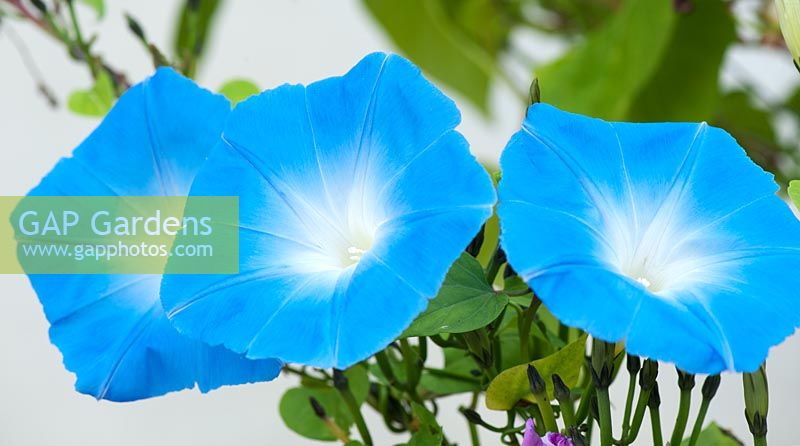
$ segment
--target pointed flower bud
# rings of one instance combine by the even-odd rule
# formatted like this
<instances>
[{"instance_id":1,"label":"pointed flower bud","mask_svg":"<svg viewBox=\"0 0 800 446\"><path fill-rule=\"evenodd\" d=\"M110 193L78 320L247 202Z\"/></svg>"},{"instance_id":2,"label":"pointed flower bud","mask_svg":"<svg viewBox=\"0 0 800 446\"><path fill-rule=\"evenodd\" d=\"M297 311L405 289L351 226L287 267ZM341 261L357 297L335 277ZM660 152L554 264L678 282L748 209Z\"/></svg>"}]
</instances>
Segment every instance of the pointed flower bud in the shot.
<instances>
[{"instance_id":1,"label":"pointed flower bud","mask_svg":"<svg viewBox=\"0 0 800 446\"><path fill-rule=\"evenodd\" d=\"M721 380L721 375L709 375L705 380L702 387L702 395L703 399L709 401L713 399L719 387Z\"/></svg>"},{"instance_id":2,"label":"pointed flower bud","mask_svg":"<svg viewBox=\"0 0 800 446\"><path fill-rule=\"evenodd\" d=\"M566 385L558 374L553 374L552 377L555 398L561 403L571 402L570 397L570 389Z\"/></svg>"},{"instance_id":3,"label":"pointed flower bud","mask_svg":"<svg viewBox=\"0 0 800 446\"><path fill-rule=\"evenodd\" d=\"M637 374L641 368L641 361L639 357L634 355L628 354L626 360L626 364L628 372L632 375Z\"/></svg>"},{"instance_id":4,"label":"pointed flower bud","mask_svg":"<svg viewBox=\"0 0 800 446\"><path fill-rule=\"evenodd\" d=\"M792 55L796 67L800 58L800 3L796 0L776 0L775 3L777 8L781 31L784 37L787 46Z\"/></svg>"},{"instance_id":5,"label":"pointed flower bud","mask_svg":"<svg viewBox=\"0 0 800 446\"><path fill-rule=\"evenodd\" d=\"M658 375L658 362L650 359L648 359L644 362L639 378L639 384L643 390L649 390L653 388L656 382L656 379Z\"/></svg>"},{"instance_id":6,"label":"pointed flower bud","mask_svg":"<svg viewBox=\"0 0 800 446\"><path fill-rule=\"evenodd\" d=\"M482 418L479 413L474 410L467 408L462 408L461 411L462 413L469 422L473 424L482 424L483 422Z\"/></svg>"},{"instance_id":7,"label":"pointed flower bud","mask_svg":"<svg viewBox=\"0 0 800 446\"><path fill-rule=\"evenodd\" d=\"M648 407L652 410L659 409L661 402L659 388L657 382L651 390L648 402Z\"/></svg>"},{"instance_id":8,"label":"pointed flower bud","mask_svg":"<svg viewBox=\"0 0 800 446\"><path fill-rule=\"evenodd\" d=\"M333 369L333 384L336 389L341 390L347 390L349 385L347 376L339 369Z\"/></svg>"},{"instance_id":9,"label":"pointed flower bud","mask_svg":"<svg viewBox=\"0 0 800 446\"><path fill-rule=\"evenodd\" d=\"M534 78L529 88L529 104L532 105L541 102L541 92L539 84L538 78Z\"/></svg>"},{"instance_id":10,"label":"pointed flower bud","mask_svg":"<svg viewBox=\"0 0 800 446\"><path fill-rule=\"evenodd\" d=\"M767 431L768 395L768 385L765 365L762 365L757 371L743 374L743 380L745 404L745 415L752 434L757 437L765 436Z\"/></svg>"},{"instance_id":11,"label":"pointed flower bud","mask_svg":"<svg viewBox=\"0 0 800 446\"><path fill-rule=\"evenodd\" d=\"M614 367L614 362L615 344L603 341L595 338L592 344L591 366L592 376L595 386L599 389L609 388L612 380Z\"/></svg>"},{"instance_id":12,"label":"pointed flower bud","mask_svg":"<svg viewBox=\"0 0 800 446\"><path fill-rule=\"evenodd\" d=\"M684 372L685 371L678 370L678 385L681 391L689 391L693 389L695 385L695 375Z\"/></svg>"},{"instance_id":13,"label":"pointed flower bud","mask_svg":"<svg viewBox=\"0 0 800 446\"><path fill-rule=\"evenodd\" d=\"M532 364L528 364L527 373L531 391L535 395L541 395L546 393L546 385L544 380L541 376L536 368Z\"/></svg>"},{"instance_id":14,"label":"pointed flower bud","mask_svg":"<svg viewBox=\"0 0 800 446\"><path fill-rule=\"evenodd\" d=\"M48 9L47 8L46 4L41 0L31 0L31 4L38 10L43 14L47 14Z\"/></svg>"},{"instance_id":15,"label":"pointed flower bud","mask_svg":"<svg viewBox=\"0 0 800 446\"><path fill-rule=\"evenodd\" d=\"M316 398L312 397L309 397L309 401L316 416L321 419L326 419L327 415L325 410Z\"/></svg>"}]
</instances>

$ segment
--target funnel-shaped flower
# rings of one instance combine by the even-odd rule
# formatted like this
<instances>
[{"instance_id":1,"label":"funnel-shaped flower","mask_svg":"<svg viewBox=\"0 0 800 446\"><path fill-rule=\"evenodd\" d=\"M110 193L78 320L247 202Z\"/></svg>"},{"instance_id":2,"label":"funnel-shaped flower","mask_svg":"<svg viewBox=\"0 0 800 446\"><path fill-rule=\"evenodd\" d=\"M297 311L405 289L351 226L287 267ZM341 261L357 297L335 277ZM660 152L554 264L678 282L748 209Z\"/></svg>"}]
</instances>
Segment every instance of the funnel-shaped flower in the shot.
<instances>
[{"instance_id":1,"label":"funnel-shaped flower","mask_svg":"<svg viewBox=\"0 0 800 446\"><path fill-rule=\"evenodd\" d=\"M606 341L624 340L630 353L674 362L684 370L697 373L717 373L726 369L749 371L759 368L770 348L792 333L800 318L800 224L779 196L771 176L753 163L728 133L705 124L681 123L646 124L612 123L563 112L542 103L531 107L521 130L513 136L502 157L503 178L499 186L502 243L510 263L562 322L579 327Z\"/></svg>"},{"instance_id":2,"label":"funnel-shaped flower","mask_svg":"<svg viewBox=\"0 0 800 446\"><path fill-rule=\"evenodd\" d=\"M162 286L162 301L174 325L182 332L257 358L274 357L315 366L344 368L387 346L426 307L428 299L435 295L448 269L491 213L496 198L489 176L470 154L466 140L454 129L461 117L453 102L422 77L418 69L402 57L377 53L368 56L343 77L329 78L307 86L285 85L238 104L222 134L226 143L216 149L192 186L191 195L231 195L240 196L240 274L224 276L167 276Z\"/></svg>"},{"instance_id":3,"label":"funnel-shaped flower","mask_svg":"<svg viewBox=\"0 0 800 446\"><path fill-rule=\"evenodd\" d=\"M161 275L33 275L29 277L51 325L50 338L63 354L65 367L77 375L76 389L99 399L127 401L155 396L197 385L203 392L225 385L273 379L280 372L280 362L273 360L252 361L221 347L211 347L181 335L169 324L158 297ZM210 150L220 139L221 131L231 107L225 98L202 89L170 69L165 68L124 94L95 131L68 158L62 159L30 194L38 196L186 196L194 176Z\"/></svg>"},{"instance_id":4,"label":"funnel-shaped flower","mask_svg":"<svg viewBox=\"0 0 800 446\"><path fill-rule=\"evenodd\" d=\"M533 418L526 421L525 429L523 433L523 437L522 446L573 446L573 442L568 438L558 432L547 432L544 437L540 437L535 430L535 426Z\"/></svg>"}]
</instances>

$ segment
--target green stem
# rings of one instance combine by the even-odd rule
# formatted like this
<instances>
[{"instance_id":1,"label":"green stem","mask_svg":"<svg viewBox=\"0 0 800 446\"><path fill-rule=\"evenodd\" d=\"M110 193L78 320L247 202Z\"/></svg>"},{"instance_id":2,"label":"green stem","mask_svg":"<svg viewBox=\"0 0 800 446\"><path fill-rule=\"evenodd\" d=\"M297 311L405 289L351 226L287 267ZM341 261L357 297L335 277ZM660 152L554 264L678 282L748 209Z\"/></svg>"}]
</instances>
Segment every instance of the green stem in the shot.
<instances>
[{"instance_id":1,"label":"green stem","mask_svg":"<svg viewBox=\"0 0 800 446\"><path fill-rule=\"evenodd\" d=\"M650 416L652 428L653 442L654 446L663 446L663 438L662 433L660 416L660 412L658 407L650 407ZM679 446L681 443L670 443Z\"/></svg>"},{"instance_id":2,"label":"green stem","mask_svg":"<svg viewBox=\"0 0 800 446\"><path fill-rule=\"evenodd\" d=\"M534 395L538 406L543 418L544 426L547 432L557 432L559 431L554 414L552 407L545 393L540 395Z\"/></svg>"},{"instance_id":3,"label":"green stem","mask_svg":"<svg viewBox=\"0 0 800 446\"><path fill-rule=\"evenodd\" d=\"M572 426L577 426L575 411L571 401L566 401L559 404L565 428L568 428Z\"/></svg>"},{"instance_id":4,"label":"green stem","mask_svg":"<svg viewBox=\"0 0 800 446\"><path fill-rule=\"evenodd\" d=\"M380 369L388 383L392 386L399 384L395 376L392 368L389 359L385 350L378 352L375 356L376 360Z\"/></svg>"},{"instance_id":5,"label":"green stem","mask_svg":"<svg viewBox=\"0 0 800 446\"><path fill-rule=\"evenodd\" d=\"M425 367L424 369L427 373L431 375L454 380L459 381L470 384L477 385L481 385L482 381L478 379L449 371L445 369L440 369Z\"/></svg>"},{"instance_id":6,"label":"green stem","mask_svg":"<svg viewBox=\"0 0 800 446\"><path fill-rule=\"evenodd\" d=\"M627 437L630 427L631 418L633 407L633 402L635 395L636 382L637 378L638 372L636 373L632 373L628 376L630 377L629 382L626 401L623 418L622 437L623 441Z\"/></svg>"},{"instance_id":7,"label":"green stem","mask_svg":"<svg viewBox=\"0 0 800 446\"><path fill-rule=\"evenodd\" d=\"M493 284L498 273L503 263L505 263L505 255L502 250L498 242L497 248L496 247L487 267L486 274L487 281L489 284Z\"/></svg>"},{"instance_id":8,"label":"green stem","mask_svg":"<svg viewBox=\"0 0 800 446\"><path fill-rule=\"evenodd\" d=\"M542 413L538 405L531 405L529 411L530 415L531 415L535 422L535 429L537 433L541 436L545 434L546 432L545 424Z\"/></svg>"},{"instance_id":9,"label":"green stem","mask_svg":"<svg viewBox=\"0 0 800 446\"><path fill-rule=\"evenodd\" d=\"M704 398L701 403L701 405L694 424L691 436L689 442L688 446L692 446L696 445L703 427L704 420L706 416L710 404L710 400Z\"/></svg>"},{"instance_id":10,"label":"green stem","mask_svg":"<svg viewBox=\"0 0 800 446\"><path fill-rule=\"evenodd\" d=\"M358 404L348 386L338 389L350 412L354 420L360 435L365 446L372 446L373 444L371 436L365 421L362 415Z\"/></svg>"},{"instance_id":11,"label":"green stem","mask_svg":"<svg viewBox=\"0 0 800 446\"><path fill-rule=\"evenodd\" d=\"M581 424L588 418L591 398L595 391L594 383L590 380L586 388L581 397L579 405L577 410L576 417L576 424Z\"/></svg>"},{"instance_id":12,"label":"green stem","mask_svg":"<svg viewBox=\"0 0 800 446\"><path fill-rule=\"evenodd\" d=\"M94 79L97 79L99 71L94 58L91 54L89 47L83 37L80 26L74 6L74 0L66 0L71 21L75 35L75 41L81 51L82 55L88 66L91 74Z\"/></svg>"},{"instance_id":13,"label":"green stem","mask_svg":"<svg viewBox=\"0 0 800 446\"><path fill-rule=\"evenodd\" d=\"M523 310L519 316L518 323L518 328L520 344L520 352L522 361L527 363L530 359L530 329L536 312L541 304L541 300L533 296L531 303L528 307Z\"/></svg>"},{"instance_id":14,"label":"green stem","mask_svg":"<svg viewBox=\"0 0 800 446\"><path fill-rule=\"evenodd\" d=\"M416 389L420 379L422 367L418 360L418 355L415 353L407 339L404 338L399 340L406 370L407 386L406 390L413 401L422 404L421 400L417 393Z\"/></svg>"},{"instance_id":15,"label":"green stem","mask_svg":"<svg viewBox=\"0 0 800 446\"><path fill-rule=\"evenodd\" d=\"M613 433L611 419L611 409L608 388L596 388L599 416L599 420L601 439L601 446L611 446Z\"/></svg>"},{"instance_id":16,"label":"green stem","mask_svg":"<svg viewBox=\"0 0 800 446\"><path fill-rule=\"evenodd\" d=\"M650 396L650 390L646 390L642 389L639 395L634 413L633 418L628 435L624 439L622 443L623 445L632 444L637 437L643 420Z\"/></svg>"},{"instance_id":17,"label":"green stem","mask_svg":"<svg viewBox=\"0 0 800 446\"><path fill-rule=\"evenodd\" d=\"M469 428L471 445L474 446L480 446L480 439L478 433L477 425L473 424L474 423L468 421L467 423ZM475 410L476 406L477 407L479 392L473 392L470 405L470 409Z\"/></svg>"},{"instance_id":18,"label":"green stem","mask_svg":"<svg viewBox=\"0 0 800 446\"><path fill-rule=\"evenodd\" d=\"M756 437L754 435L754 446L767 446L767 441L766 436L762 436Z\"/></svg>"},{"instance_id":19,"label":"green stem","mask_svg":"<svg viewBox=\"0 0 800 446\"><path fill-rule=\"evenodd\" d=\"M691 390L681 390L680 397L679 410L671 438L670 444L675 445L680 445L682 441L688 419L691 402Z\"/></svg>"}]
</instances>

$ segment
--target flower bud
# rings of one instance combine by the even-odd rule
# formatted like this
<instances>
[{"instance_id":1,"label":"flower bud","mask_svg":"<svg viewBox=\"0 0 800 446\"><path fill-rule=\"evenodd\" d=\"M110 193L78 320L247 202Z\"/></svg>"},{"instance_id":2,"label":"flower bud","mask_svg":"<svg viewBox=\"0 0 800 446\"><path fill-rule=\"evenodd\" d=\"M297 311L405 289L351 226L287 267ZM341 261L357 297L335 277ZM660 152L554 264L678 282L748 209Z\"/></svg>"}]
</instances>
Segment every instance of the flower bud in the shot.
<instances>
[{"instance_id":1,"label":"flower bud","mask_svg":"<svg viewBox=\"0 0 800 446\"><path fill-rule=\"evenodd\" d=\"M322 406L317 399L313 397L309 397L309 401L315 414L315 415L321 419L323 419L327 418L327 416L326 412Z\"/></svg>"},{"instance_id":2,"label":"flower bud","mask_svg":"<svg viewBox=\"0 0 800 446\"><path fill-rule=\"evenodd\" d=\"M702 395L703 399L709 401L713 399L719 387L721 380L721 375L709 375L705 380L702 387Z\"/></svg>"},{"instance_id":3,"label":"flower bud","mask_svg":"<svg viewBox=\"0 0 800 446\"><path fill-rule=\"evenodd\" d=\"M776 0L775 3L777 8L781 31L787 46L792 55L796 67L800 58L800 3L796 0Z\"/></svg>"},{"instance_id":4,"label":"flower bud","mask_svg":"<svg viewBox=\"0 0 800 446\"><path fill-rule=\"evenodd\" d=\"M628 372L632 375L637 374L641 368L641 361L639 357L634 355L628 354L626 358L626 364Z\"/></svg>"},{"instance_id":5,"label":"flower bud","mask_svg":"<svg viewBox=\"0 0 800 446\"><path fill-rule=\"evenodd\" d=\"M148 42L144 31L142 27L134 17L128 14L125 14L125 18L129 29L141 42Z\"/></svg>"},{"instance_id":6,"label":"flower bud","mask_svg":"<svg viewBox=\"0 0 800 446\"><path fill-rule=\"evenodd\" d=\"M598 400L596 394L592 394L591 399L590 397L589 411L593 419L600 421L599 420L599 413Z\"/></svg>"},{"instance_id":7,"label":"flower bud","mask_svg":"<svg viewBox=\"0 0 800 446\"><path fill-rule=\"evenodd\" d=\"M528 364L527 373L531 391L535 395L543 395L546 391L546 386L545 382L541 376L536 368L532 364Z\"/></svg>"},{"instance_id":8,"label":"flower bud","mask_svg":"<svg viewBox=\"0 0 800 446\"><path fill-rule=\"evenodd\" d=\"M541 92L539 84L538 78L535 77L532 82L529 88L529 105L532 105L541 102Z\"/></svg>"},{"instance_id":9,"label":"flower bud","mask_svg":"<svg viewBox=\"0 0 800 446\"><path fill-rule=\"evenodd\" d=\"M43 14L47 14L48 9L47 8L46 4L41 0L31 0L31 4L38 10Z\"/></svg>"},{"instance_id":10,"label":"flower bud","mask_svg":"<svg viewBox=\"0 0 800 446\"><path fill-rule=\"evenodd\" d=\"M690 391L694 388L695 384L695 375L684 372L685 371L678 370L678 385L681 391Z\"/></svg>"},{"instance_id":11,"label":"flower bud","mask_svg":"<svg viewBox=\"0 0 800 446\"><path fill-rule=\"evenodd\" d=\"M558 374L553 374L552 379L555 399L562 403L571 402L570 397L570 389L566 385Z\"/></svg>"},{"instance_id":12,"label":"flower bud","mask_svg":"<svg viewBox=\"0 0 800 446\"><path fill-rule=\"evenodd\" d=\"M336 389L341 390L346 390L349 384L346 376L341 370L337 369L333 369L333 385Z\"/></svg>"},{"instance_id":13,"label":"flower bud","mask_svg":"<svg viewBox=\"0 0 800 446\"><path fill-rule=\"evenodd\" d=\"M659 388L657 382L651 390L648 402L648 406L651 410L655 410L659 408L661 403Z\"/></svg>"},{"instance_id":14,"label":"flower bud","mask_svg":"<svg viewBox=\"0 0 800 446\"><path fill-rule=\"evenodd\" d=\"M482 424L483 422L482 417L475 411L471 409L467 408L462 408L461 411L462 413L469 422L473 424Z\"/></svg>"},{"instance_id":15,"label":"flower bud","mask_svg":"<svg viewBox=\"0 0 800 446\"><path fill-rule=\"evenodd\" d=\"M648 359L644 362L639 378L639 384L643 390L648 390L652 389L656 382L656 379L658 375L658 362L650 359Z\"/></svg>"},{"instance_id":16,"label":"flower bud","mask_svg":"<svg viewBox=\"0 0 800 446\"><path fill-rule=\"evenodd\" d=\"M765 365L762 365L757 371L743 374L743 380L745 404L745 415L751 432L755 437L765 436L767 431L768 395L768 386Z\"/></svg>"},{"instance_id":17,"label":"flower bud","mask_svg":"<svg viewBox=\"0 0 800 446\"><path fill-rule=\"evenodd\" d=\"M598 389L604 389L609 387L613 377L615 344L603 341L595 338L592 344L591 369L593 382Z\"/></svg>"}]
</instances>

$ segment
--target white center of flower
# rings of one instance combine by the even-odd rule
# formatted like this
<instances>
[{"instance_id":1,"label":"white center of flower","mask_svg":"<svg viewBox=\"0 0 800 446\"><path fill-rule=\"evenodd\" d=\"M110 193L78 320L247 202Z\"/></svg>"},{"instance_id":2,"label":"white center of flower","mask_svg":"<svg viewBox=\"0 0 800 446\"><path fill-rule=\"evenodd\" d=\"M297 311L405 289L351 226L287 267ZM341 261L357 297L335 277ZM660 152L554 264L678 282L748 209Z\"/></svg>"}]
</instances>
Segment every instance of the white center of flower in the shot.
<instances>
[{"instance_id":1,"label":"white center of flower","mask_svg":"<svg viewBox=\"0 0 800 446\"><path fill-rule=\"evenodd\" d=\"M604 257L623 274L645 287L648 291L665 297L708 281L713 278L718 279L727 275L731 254L719 250L718 246L731 246L726 235L684 210L679 192L673 192L666 197L663 203L659 203L651 198L638 200L635 208L630 205L630 198L603 213L605 242L607 250Z\"/></svg>"},{"instance_id":2,"label":"white center of flower","mask_svg":"<svg viewBox=\"0 0 800 446\"><path fill-rule=\"evenodd\" d=\"M348 259L354 262L355 263L359 261L364 253L366 253L366 250L364 249L353 246L347 247Z\"/></svg>"}]
</instances>

